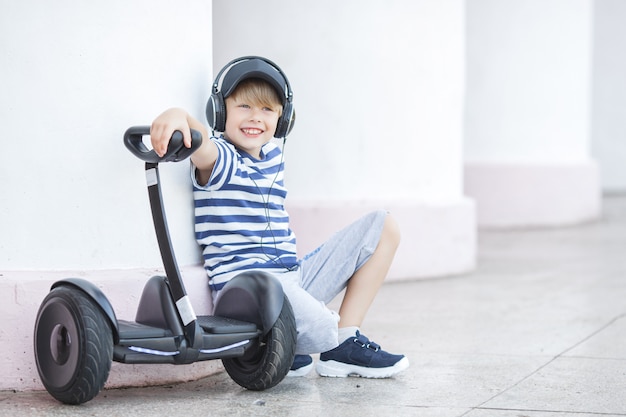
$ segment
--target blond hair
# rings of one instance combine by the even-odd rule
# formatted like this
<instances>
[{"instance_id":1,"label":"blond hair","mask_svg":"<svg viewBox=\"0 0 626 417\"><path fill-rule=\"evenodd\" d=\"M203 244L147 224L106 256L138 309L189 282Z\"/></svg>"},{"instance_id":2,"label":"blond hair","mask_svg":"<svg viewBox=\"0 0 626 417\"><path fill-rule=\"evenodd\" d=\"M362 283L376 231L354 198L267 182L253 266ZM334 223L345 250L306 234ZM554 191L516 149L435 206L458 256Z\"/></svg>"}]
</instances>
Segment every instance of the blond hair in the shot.
<instances>
[{"instance_id":1,"label":"blond hair","mask_svg":"<svg viewBox=\"0 0 626 417\"><path fill-rule=\"evenodd\" d=\"M245 101L261 107L267 107L277 111L280 118L283 108L282 101L277 92L269 83L261 79L255 78L249 78L251 79L246 79L239 83L231 95L227 99L231 98L235 100Z\"/></svg>"}]
</instances>

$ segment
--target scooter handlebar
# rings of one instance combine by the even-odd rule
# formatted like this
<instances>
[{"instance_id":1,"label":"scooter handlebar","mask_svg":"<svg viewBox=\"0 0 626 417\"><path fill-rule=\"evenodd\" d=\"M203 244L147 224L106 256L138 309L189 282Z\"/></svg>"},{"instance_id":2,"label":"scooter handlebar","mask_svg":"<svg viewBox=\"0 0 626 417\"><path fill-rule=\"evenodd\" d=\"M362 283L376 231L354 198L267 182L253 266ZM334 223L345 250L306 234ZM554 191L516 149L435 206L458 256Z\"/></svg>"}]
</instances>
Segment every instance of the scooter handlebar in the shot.
<instances>
[{"instance_id":1,"label":"scooter handlebar","mask_svg":"<svg viewBox=\"0 0 626 417\"><path fill-rule=\"evenodd\" d=\"M179 131L175 131L171 139L166 152L161 158L153 149L148 149L143 142L143 137L150 134L150 126L132 126L124 133L124 143L131 153L143 161L151 163L170 162L176 162L181 161L187 158L198 149L202 142L202 137L199 131L191 129L191 137L192 141L191 148L187 148L183 142L183 134Z\"/></svg>"}]
</instances>

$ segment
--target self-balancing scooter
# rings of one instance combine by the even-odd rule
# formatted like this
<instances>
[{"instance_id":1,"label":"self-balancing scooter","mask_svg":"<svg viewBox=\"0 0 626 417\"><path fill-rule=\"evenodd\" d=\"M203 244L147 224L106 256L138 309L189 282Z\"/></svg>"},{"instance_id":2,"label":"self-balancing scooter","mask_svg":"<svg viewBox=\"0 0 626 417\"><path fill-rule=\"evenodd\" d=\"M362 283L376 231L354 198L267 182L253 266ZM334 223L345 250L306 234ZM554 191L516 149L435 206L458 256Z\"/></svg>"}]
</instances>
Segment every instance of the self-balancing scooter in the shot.
<instances>
[{"instance_id":1,"label":"self-balancing scooter","mask_svg":"<svg viewBox=\"0 0 626 417\"><path fill-rule=\"evenodd\" d=\"M145 285L134 321L118 320L108 299L96 285L83 279L69 278L55 282L40 306L35 323L34 340L35 357L39 374L46 389L57 400L69 404L81 404L94 398L104 386L113 361L130 364L187 364L203 360L221 359L228 374L236 383L250 390L262 390L275 386L286 376L294 358L296 335L295 321L290 303L275 276L261 272L243 272L231 280L222 290L212 316L196 316L185 290L171 243L163 205L158 166L162 162L176 162L186 159L201 145L200 132L192 131L192 148L184 147L181 132L175 132L165 156L161 157L145 146L142 140L150 132L148 125L128 128L124 136L124 144L136 156L145 162L145 170L153 220L166 276L153 276Z\"/></svg>"}]
</instances>

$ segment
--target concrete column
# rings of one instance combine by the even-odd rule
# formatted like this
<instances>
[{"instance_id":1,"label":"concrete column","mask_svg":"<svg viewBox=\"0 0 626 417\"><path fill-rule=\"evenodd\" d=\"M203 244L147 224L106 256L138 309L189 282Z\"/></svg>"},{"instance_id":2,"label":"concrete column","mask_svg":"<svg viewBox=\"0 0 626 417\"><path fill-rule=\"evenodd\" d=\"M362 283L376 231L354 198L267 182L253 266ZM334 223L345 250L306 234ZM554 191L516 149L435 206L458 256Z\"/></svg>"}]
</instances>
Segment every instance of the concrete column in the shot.
<instances>
[{"instance_id":1,"label":"concrete column","mask_svg":"<svg viewBox=\"0 0 626 417\"><path fill-rule=\"evenodd\" d=\"M92 2L28 0L2 2L0 17L0 115L2 122L2 148L0 152L0 357L0 390L42 389L34 362L32 340L34 321L39 305L55 280L72 276L84 277L104 289L120 319L133 319L143 285L149 276L163 273L151 222L143 164L125 149L121 136L130 125L147 124L168 106L181 105L202 116L211 79L211 5L203 0L96 1ZM164 166L162 172L172 236L181 265L196 265L187 276L188 289L199 307L208 307L207 277L198 266L199 252L193 236L193 216L188 164ZM154 384L202 376L215 371L217 364L212 362L185 367L157 366L113 366L107 386Z\"/></svg>"},{"instance_id":2,"label":"concrete column","mask_svg":"<svg viewBox=\"0 0 626 417\"><path fill-rule=\"evenodd\" d=\"M626 122L626 56L624 52L626 47L626 3L622 0L595 0L594 5L593 85L592 136L592 155L599 161L603 190L610 193L626 191Z\"/></svg>"},{"instance_id":3,"label":"concrete column","mask_svg":"<svg viewBox=\"0 0 626 417\"><path fill-rule=\"evenodd\" d=\"M590 155L592 27L592 0L587 0L473 0L467 3L467 71L465 173L465 192L476 200L479 225L500 227L561 225L586 221L597 217L600 209L600 191L597 165Z\"/></svg>"},{"instance_id":4,"label":"concrete column","mask_svg":"<svg viewBox=\"0 0 626 417\"><path fill-rule=\"evenodd\" d=\"M464 69L464 2L460 0L375 1L349 0L339 2L328 0L310 2L237 0L214 2L214 73L231 59L243 55L263 55L277 62L286 73L293 87L297 121L285 147L286 181L290 191L288 207L298 239L299 250L304 254L323 242L332 233L371 209L386 208L396 217L402 230L402 242L389 278L401 279L452 274L468 271L474 267L475 243L475 223L473 202L462 196L462 156Z\"/></svg>"}]
</instances>

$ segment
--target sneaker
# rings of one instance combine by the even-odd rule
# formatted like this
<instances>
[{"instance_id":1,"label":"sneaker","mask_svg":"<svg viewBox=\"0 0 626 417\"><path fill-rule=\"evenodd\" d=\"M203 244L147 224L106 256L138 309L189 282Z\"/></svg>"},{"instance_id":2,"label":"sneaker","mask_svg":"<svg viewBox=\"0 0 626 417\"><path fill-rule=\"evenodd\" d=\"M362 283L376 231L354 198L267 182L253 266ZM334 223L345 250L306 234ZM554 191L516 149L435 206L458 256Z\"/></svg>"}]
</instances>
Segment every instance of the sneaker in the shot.
<instances>
[{"instance_id":1,"label":"sneaker","mask_svg":"<svg viewBox=\"0 0 626 417\"><path fill-rule=\"evenodd\" d=\"M307 355L295 355L294 361L287 375L289 377L297 377L304 376L309 373L313 366L313 360L311 356Z\"/></svg>"},{"instance_id":2,"label":"sneaker","mask_svg":"<svg viewBox=\"0 0 626 417\"><path fill-rule=\"evenodd\" d=\"M371 341L357 330L356 335L347 339L337 347L320 355L320 359L317 365L317 371L321 376L334 377L339 377L356 376L368 378L385 378L390 377L409 367L409 360L403 355L394 355L382 350L379 345Z\"/></svg>"}]
</instances>

